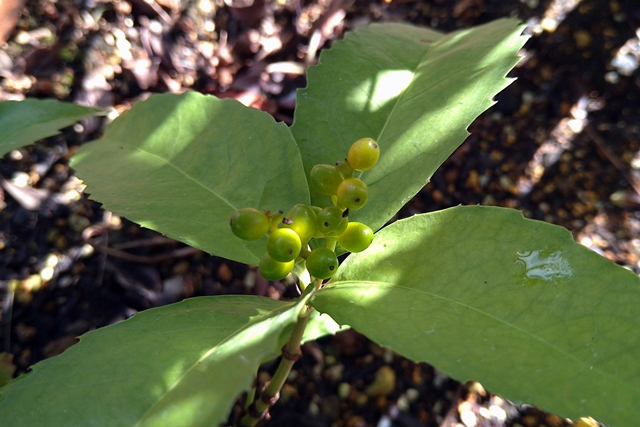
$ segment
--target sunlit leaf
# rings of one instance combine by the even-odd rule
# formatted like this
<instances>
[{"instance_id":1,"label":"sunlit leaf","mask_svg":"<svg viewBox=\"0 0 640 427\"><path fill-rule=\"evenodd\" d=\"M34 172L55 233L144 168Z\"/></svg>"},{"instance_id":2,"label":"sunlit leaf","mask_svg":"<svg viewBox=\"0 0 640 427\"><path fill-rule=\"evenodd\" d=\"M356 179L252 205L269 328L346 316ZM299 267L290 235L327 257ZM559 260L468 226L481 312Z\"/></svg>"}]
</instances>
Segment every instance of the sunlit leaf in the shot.
<instances>
[{"instance_id":1,"label":"sunlit leaf","mask_svg":"<svg viewBox=\"0 0 640 427\"><path fill-rule=\"evenodd\" d=\"M564 417L576 418L589 415L613 426L634 427L640 417L640 363L637 358L640 348L637 332L640 328L640 279L634 274L574 242L566 229L541 222L524 219L518 211L499 208L466 206L417 216L394 223L379 232L368 250L348 257L328 286L318 293L312 303L316 308L331 315L339 323L348 324L378 343L390 346L403 355L416 361L426 361L460 381L478 380L490 390L514 401L533 404Z\"/></svg>"},{"instance_id":2,"label":"sunlit leaf","mask_svg":"<svg viewBox=\"0 0 640 427\"><path fill-rule=\"evenodd\" d=\"M264 252L265 240L246 242L232 235L228 219L236 209L247 207L272 210L287 209L295 203L309 203L308 189L298 149L286 125L277 122L266 113L247 107L232 99L223 99L189 92L181 95L166 94L153 96L135 105L111 124L101 139L80 148L70 164L88 186L86 191L106 208L140 224L207 252L233 260L256 265Z\"/></svg>"},{"instance_id":3,"label":"sunlit leaf","mask_svg":"<svg viewBox=\"0 0 640 427\"><path fill-rule=\"evenodd\" d=\"M366 207L349 215L354 220L366 223L375 230L385 223L426 184L436 169L467 138L466 128L476 117L493 104L492 97L511 82L503 76L519 61L516 54L527 38L520 36L523 27L515 19L501 19L485 25L444 35L427 29L398 24L382 24L361 28L345 35L345 40L334 43L331 49L322 53L317 67L311 67L308 72L308 88L298 91L293 133L300 148L307 174L316 163L332 163L345 158L350 145L359 138L372 137L379 142L381 149L380 161L374 168L364 172L361 177L369 186L369 200ZM321 206L329 203L327 198L313 192L312 201Z\"/></svg>"},{"instance_id":4,"label":"sunlit leaf","mask_svg":"<svg viewBox=\"0 0 640 427\"><path fill-rule=\"evenodd\" d=\"M305 300L288 303L261 297L243 296L220 296L189 299L179 303L142 312L123 322L82 335L80 342L61 355L36 364L32 371L0 389L0 425L12 426L58 427L62 425L77 426L214 426L227 419L231 407L239 394L251 388L259 363L277 356ZM327 315L311 317L305 341L336 332L337 325Z\"/></svg>"}]
</instances>

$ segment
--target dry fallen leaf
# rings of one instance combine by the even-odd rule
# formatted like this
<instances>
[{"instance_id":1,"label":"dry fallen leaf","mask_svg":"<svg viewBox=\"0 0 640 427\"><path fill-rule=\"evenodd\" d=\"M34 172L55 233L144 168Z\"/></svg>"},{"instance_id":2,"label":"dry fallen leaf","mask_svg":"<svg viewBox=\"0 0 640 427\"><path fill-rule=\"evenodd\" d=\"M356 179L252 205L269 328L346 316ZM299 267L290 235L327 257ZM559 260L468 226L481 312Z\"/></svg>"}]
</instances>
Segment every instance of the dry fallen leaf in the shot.
<instances>
[{"instance_id":1,"label":"dry fallen leaf","mask_svg":"<svg viewBox=\"0 0 640 427\"><path fill-rule=\"evenodd\" d=\"M0 43L6 42L10 36L20 16L24 4L24 0L0 0Z\"/></svg>"}]
</instances>

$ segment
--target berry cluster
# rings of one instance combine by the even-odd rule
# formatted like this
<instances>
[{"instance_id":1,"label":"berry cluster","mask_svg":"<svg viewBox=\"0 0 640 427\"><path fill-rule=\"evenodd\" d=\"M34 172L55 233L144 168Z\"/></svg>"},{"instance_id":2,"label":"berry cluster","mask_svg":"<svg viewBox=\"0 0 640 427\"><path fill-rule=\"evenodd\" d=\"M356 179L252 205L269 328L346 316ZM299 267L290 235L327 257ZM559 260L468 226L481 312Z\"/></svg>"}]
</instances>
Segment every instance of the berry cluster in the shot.
<instances>
[{"instance_id":1,"label":"berry cluster","mask_svg":"<svg viewBox=\"0 0 640 427\"><path fill-rule=\"evenodd\" d=\"M317 193L331 197L333 205L322 207L297 204L290 209L286 215L281 210L274 213L250 208L242 208L233 213L230 220L231 231L238 237L245 240L258 240L268 234L265 253L259 264L259 273L268 280L280 280L291 272L296 262L306 261L306 267L310 275L317 279L328 279L337 271L338 261L335 252L336 241L348 252L360 252L368 248L373 239L373 230L366 225L358 222L350 222L348 218L349 211L360 209L366 204L368 197L368 189L366 183L354 176L354 171L362 171L372 168L378 161L380 150L378 145L372 138L362 138L352 144L344 161L338 162L334 165L320 164L313 167L310 173L310 186ZM326 238L326 246L310 250L308 244L311 238Z\"/></svg>"}]
</instances>

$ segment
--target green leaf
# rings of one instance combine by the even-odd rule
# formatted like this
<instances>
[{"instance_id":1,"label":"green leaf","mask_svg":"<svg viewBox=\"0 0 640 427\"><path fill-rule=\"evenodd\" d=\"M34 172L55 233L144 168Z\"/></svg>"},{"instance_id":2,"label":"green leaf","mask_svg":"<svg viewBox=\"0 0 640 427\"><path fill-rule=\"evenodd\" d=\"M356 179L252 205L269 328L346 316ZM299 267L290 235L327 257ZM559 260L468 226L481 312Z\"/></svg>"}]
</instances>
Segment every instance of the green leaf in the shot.
<instances>
[{"instance_id":1,"label":"green leaf","mask_svg":"<svg viewBox=\"0 0 640 427\"><path fill-rule=\"evenodd\" d=\"M320 313L315 310L311 312L309 323L308 323L304 333L302 342L305 343L327 335L334 335L339 332L349 329L349 326L344 325L340 325L333 320L327 313Z\"/></svg>"},{"instance_id":2,"label":"green leaf","mask_svg":"<svg viewBox=\"0 0 640 427\"><path fill-rule=\"evenodd\" d=\"M53 100L26 99L22 101L6 101L0 102L0 157L13 150L33 143L41 139L58 134L59 129L69 126L80 120L103 113L101 110Z\"/></svg>"},{"instance_id":3,"label":"green leaf","mask_svg":"<svg viewBox=\"0 0 640 427\"><path fill-rule=\"evenodd\" d=\"M287 209L295 203L309 203L309 194L298 149L287 126L277 122L266 113L246 107L233 99L223 99L190 92L180 95L165 94L151 96L147 101L139 102L113 122L100 140L80 148L71 163L85 183L92 198L103 203L105 208L175 239L215 255L256 266L265 250L265 240L246 242L233 235L229 226L229 218L236 209L247 207L272 210Z\"/></svg>"},{"instance_id":4,"label":"green leaf","mask_svg":"<svg viewBox=\"0 0 640 427\"><path fill-rule=\"evenodd\" d=\"M188 299L179 303L138 313L131 319L83 335L79 343L58 356L35 365L32 372L21 377L0 390L0 418L4 426L64 426L214 426L226 420L236 397L251 388L260 362L276 357L287 338L284 333L296 320L306 298L297 303L287 303L254 296L219 296ZM327 316L314 316L310 321L310 329L304 340L314 339L334 330L335 323Z\"/></svg>"},{"instance_id":5,"label":"green leaf","mask_svg":"<svg viewBox=\"0 0 640 427\"><path fill-rule=\"evenodd\" d=\"M636 427L640 414L637 403L640 399L640 341L637 337L640 326L640 280L636 275L574 242L566 229L541 222L524 219L518 211L493 207L465 206L413 217L395 223L378 232L369 250L349 256L326 288L317 293L311 305L329 314L339 323L345 323L382 345L388 345L410 359L428 362L460 381L477 379L490 390L514 401L530 403L564 417L576 418L589 415L617 427Z\"/></svg>"},{"instance_id":6,"label":"green leaf","mask_svg":"<svg viewBox=\"0 0 640 427\"><path fill-rule=\"evenodd\" d=\"M503 19L481 26L445 35L429 30L398 24L381 24L357 29L320 56L319 65L308 70L308 88L299 91L292 131L301 151L306 173L317 163L332 163L345 158L352 143L363 137L372 137L379 142L381 153L379 163L360 177L369 185L369 201L363 209L351 213L350 218L367 224L375 230L385 223L426 184L436 169L467 138L466 128L476 117L493 104L492 97L511 82L503 76L518 62L516 54L527 38L520 36L523 27L515 19ZM327 198L312 192L313 203L323 207L329 203Z\"/></svg>"}]
</instances>

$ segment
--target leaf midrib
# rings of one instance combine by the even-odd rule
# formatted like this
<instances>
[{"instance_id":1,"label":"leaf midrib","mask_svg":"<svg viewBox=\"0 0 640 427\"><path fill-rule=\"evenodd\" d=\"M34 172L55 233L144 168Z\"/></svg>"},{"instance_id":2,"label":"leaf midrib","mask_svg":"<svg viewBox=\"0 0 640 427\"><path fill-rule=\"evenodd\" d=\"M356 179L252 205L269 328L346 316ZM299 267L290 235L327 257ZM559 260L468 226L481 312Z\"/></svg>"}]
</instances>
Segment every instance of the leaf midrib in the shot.
<instances>
[{"instance_id":1,"label":"leaf midrib","mask_svg":"<svg viewBox=\"0 0 640 427\"><path fill-rule=\"evenodd\" d=\"M424 67L426 63L434 59L429 57L433 52L437 53L437 48L442 41L448 39L450 35L448 34L443 36L431 43L425 45L425 51L415 67L412 71L413 77L411 81L401 92L388 115L382 128L377 136L376 141L381 141L383 136L390 121L394 115L399 105L403 102L405 95L416 83L417 79L416 75L419 70ZM379 179L370 182L369 185L373 185L385 177L380 177ZM405 165L400 165L396 170L400 169ZM438 82L442 81L444 78L437 81ZM426 91L427 87L421 91ZM433 88L433 84L429 86Z\"/></svg>"},{"instance_id":2,"label":"leaf midrib","mask_svg":"<svg viewBox=\"0 0 640 427\"><path fill-rule=\"evenodd\" d=\"M117 144L127 146L135 150L139 151L159 160L165 164L168 165L178 172L183 175L189 180L195 183L210 193L224 202L235 211L235 210L239 209L232 204L229 200L217 193L212 189L208 187L199 180L194 178L168 160L154 153L144 149L138 146L132 145L125 142L118 142L111 140L107 140L112 144Z\"/></svg>"},{"instance_id":3,"label":"leaf midrib","mask_svg":"<svg viewBox=\"0 0 640 427\"><path fill-rule=\"evenodd\" d=\"M389 282L377 281L367 281L365 282L353 280L332 282L332 286L323 289L329 290L338 287L343 288L347 286L357 287L366 285L368 287L372 285L392 287L414 292L442 300L472 310L481 315L515 330L546 346L550 349L576 362L580 365L584 367L590 372L596 372L600 375L605 377L629 390L636 391L633 387L626 383L622 382L616 377L603 371L595 366L588 364L542 338L522 328L507 322L493 315L473 306L463 302L430 292L409 287ZM321 295L322 291L317 294Z\"/></svg>"}]
</instances>

